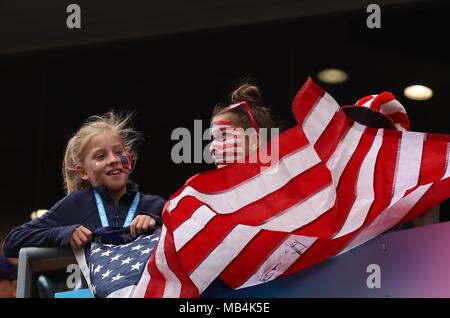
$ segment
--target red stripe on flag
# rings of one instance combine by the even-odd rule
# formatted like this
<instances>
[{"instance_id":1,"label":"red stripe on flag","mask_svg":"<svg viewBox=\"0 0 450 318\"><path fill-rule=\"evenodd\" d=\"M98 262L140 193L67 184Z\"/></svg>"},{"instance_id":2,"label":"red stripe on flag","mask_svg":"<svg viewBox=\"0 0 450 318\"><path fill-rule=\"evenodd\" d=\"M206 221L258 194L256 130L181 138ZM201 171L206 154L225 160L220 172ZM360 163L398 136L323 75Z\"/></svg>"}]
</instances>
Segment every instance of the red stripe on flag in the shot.
<instances>
[{"instance_id":1,"label":"red stripe on flag","mask_svg":"<svg viewBox=\"0 0 450 318\"><path fill-rule=\"evenodd\" d=\"M333 246L332 249L338 253L348 244L351 239L358 235L367 227L390 205L392 197L397 164L401 133L399 131L391 130L383 130L383 140L375 162L373 186L374 192L374 198L365 220L361 227L356 230L330 242Z\"/></svg>"},{"instance_id":2,"label":"red stripe on flag","mask_svg":"<svg viewBox=\"0 0 450 318\"><path fill-rule=\"evenodd\" d=\"M242 251L225 269L219 277L232 288L237 288L247 281L250 276L258 269L261 263L263 263L267 256L269 256L289 234L282 232L267 231L263 230L258 233L247 245Z\"/></svg>"},{"instance_id":3,"label":"red stripe on flag","mask_svg":"<svg viewBox=\"0 0 450 318\"><path fill-rule=\"evenodd\" d=\"M297 121L301 127L308 115L314 107L319 101L321 97L325 94L324 90L308 77L307 81L302 87L294 99L292 106L292 110Z\"/></svg>"},{"instance_id":4,"label":"red stripe on flag","mask_svg":"<svg viewBox=\"0 0 450 318\"><path fill-rule=\"evenodd\" d=\"M430 183L440 179L444 176L445 171L447 164L447 153L448 143L428 137L428 134L424 144L420 168L419 183L421 185Z\"/></svg>"},{"instance_id":5,"label":"red stripe on flag","mask_svg":"<svg viewBox=\"0 0 450 318\"><path fill-rule=\"evenodd\" d=\"M178 256L175 250L173 242L173 236L166 235L165 250L166 255L167 265L170 269L177 277L181 283L181 288L179 297L183 298L190 297L199 297L199 292L197 288L190 279L182 267L179 261Z\"/></svg>"},{"instance_id":6,"label":"red stripe on flag","mask_svg":"<svg viewBox=\"0 0 450 318\"><path fill-rule=\"evenodd\" d=\"M409 119L407 115L407 114L400 112L396 112L394 113L393 113L386 115L394 124L399 123L406 129L409 129Z\"/></svg>"},{"instance_id":7,"label":"red stripe on flag","mask_svg":"<svg viewBox=\"0 0 450 318\"><path fill-rule=\"evenodd\" d=\"M147 269L150 274L150 281L147 287L145 294L145 298L160 298L164 296L165 282L166 282L164 277L158 269L156 265L156 251L158 246L156 246L155 251L152 255L148 264ZM164 244L161 241L157 244Z\"/></svg>"},{"instance_id":8,"label":"red stripe on flag","mask_svg":"<svg viewBox=\"0 0 450 318\"><path fill-rule=\"evenodd\" d=\"M376 110L379 111L381 110L381 106L393 100L395 100L395 96L391 93L386 91L379 94L378 95L376 99L372 102L371 107L371 108Z\"/></svg>"},{"instance_id":9,"label":"red stripe on flag","mask_svg":"<svg viewBox=\"0 0 450 318\"><path fill-rule=\"evenodd\" d=\"M190 218L195 211L203 205L205 205L203 202L192 196L185 196L179 201L176 209L176 213L171 212L171 220L174 231L183 223Z\"/></svg>"},{"instance_id":10,"label":"red stripe on flag","mask_svg":"<svg viewBox=\"0 0 450 318\"><path fill-rule=\"evenodd\" d=\"M368 218L372 219L376 218L374 214L378 215L378 213L388 207L391 201L394 190L394 184L400 141L401 132L394 130L384 130L383 135L383 141L377 157L375 168L374 184L375 190L375 202L369 212Z\"/></svg>"},{"instance_id":11,"label":"red stripe on flag","mask_svg":"<svg viewBox=\"0 0 450 318\"><path fill-rule=\"evenodd\" d=\"M164 239L161 237L150 259L147 269L150 275L150 280L145 295L146 298L154 297L159 298L163 297L167 283L166 279L156 264L158 252L160 244L164 244L164 251L165 262L161 259L157 260L160 262L159 266L164 267L169 270L177 277L181 284L180 295L172 295L175 297L199 297L199 293L197 288L190 279L182 267L175 249L173 238L173 234L172 215L166 210L170 203L168 200L163 208L163 213L162 218L166 232Z\"/></svg>"},{"instance_id":12,"label":"red stripe on flag","mask_svg":"<svg viewBox=\"0 0 450 318\"><path fill-rule=\"evenodd\" d=\"M338 213L336 217L336 223L343 225L353 205L356 198L356 184L360 169L364 159L372 146L377 130L377 129L367 127L364 134L362 136L354 153L347 164L339 180L337 188L337 197L339 198L337 205Z\"/></svg>"},{"instance_id":13,"label":"red stripe on flag","mask_svg":"<svg viewBox=\"0 0 450 318\"><path fill-rule=\"evenodd\" d=\"M444 200L450 197L450 178L446 178L434 183L410 211L399 223L400 224L412 220L416 218L425 212L431 209Z\"/></svg>"},{"instance_id":14,"label":"red stripe on flag","mask_svg":"<svg viewBox=\"0 0 450 318\"><path fill-rule=\"evenodd\" d=\"M366 96L362 98L355 103L356 106L360 106L365 107L367 106L361 106L363 105L370 100L375 98L374 96L370 95L368 96Z\"/></svg>"},{"instance_id":15,"label":"red stripe on flag","mask_svg":"<svg viewBox=\"0 0 450 318\"><path fill-rule=\"evenodd\" d=\"M199 233L192 238L178 251L179 257L186 272L190 275L195 268L216 248L236 225L229 220L226 216L217 215L211 219Z\"/></svg>"},{"instance_id":16,"label":"red stripe on flag","mask_svg":"<svg viewBox=\"0 0 450 318\"><path fill-rule=\"evenodd\" d=\"M422 152L421 163L419 175L418 182L416 186L406 191L405 196L416 190L419 186L431 183L441 179L444 175L447 163L447 143L437 140L432 137L427 135L426 139L424 140Z\"/></svg>"},{"instance_id":17,"label":"red stripe on flag","mask_svg":"<svg viewBox=\"0 0 450 318\"><path fill-rule=\"evenodd\" d=\"M320 158L326 163L336 149L339 143L348 131L352 125L352 121L346 117L345 113L341 110L335 114L325 130L318 139L314 147L316 150Z\"/></svg>"},{"instance_id":18,"label":"red stripe on flag","mask_svg":"<svg viewBox=\"0 0 450 318\"><path fill-rule=\"evenodd\" d=\"M336 249L332 249L331 239L319 239L313 243L283 274L283 276L288 275L310 266L326 259L336 254ZM345 238L344 236L339 239Z\"/></svg>"}]
</instances>

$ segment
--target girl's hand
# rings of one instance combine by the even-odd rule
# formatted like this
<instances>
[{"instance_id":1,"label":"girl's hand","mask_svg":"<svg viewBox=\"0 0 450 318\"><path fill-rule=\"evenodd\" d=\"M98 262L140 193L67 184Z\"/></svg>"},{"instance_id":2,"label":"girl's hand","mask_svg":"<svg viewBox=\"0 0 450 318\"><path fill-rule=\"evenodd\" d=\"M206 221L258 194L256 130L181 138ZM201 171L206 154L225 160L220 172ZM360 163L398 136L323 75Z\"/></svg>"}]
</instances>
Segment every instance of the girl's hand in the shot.
<instances>
[{"instance_id":1,"label":"girl's hand","mask_svg":"<svg viewBox=\"0 0 450 318\"><path fill-rule=\"evenodd\" d=\"M155 228L156 222L151 216L147 215L139 215L135 217L130 226L130 229L131 235L133 239L137 237L137 236L141 234L145 234L149 232Z\"/></svg>"},{"instance_id":2,"label":"girl's hand","mask_svg":"<svg viewBox=\"0 0 450 318\"><path fill-rule=\"evenodd\" d=\"M84 245L92 240L92 232L84 226L81 225L75 229L70 240L70 246L74 249L82 248Z\"/></svg>"}]
</instances>

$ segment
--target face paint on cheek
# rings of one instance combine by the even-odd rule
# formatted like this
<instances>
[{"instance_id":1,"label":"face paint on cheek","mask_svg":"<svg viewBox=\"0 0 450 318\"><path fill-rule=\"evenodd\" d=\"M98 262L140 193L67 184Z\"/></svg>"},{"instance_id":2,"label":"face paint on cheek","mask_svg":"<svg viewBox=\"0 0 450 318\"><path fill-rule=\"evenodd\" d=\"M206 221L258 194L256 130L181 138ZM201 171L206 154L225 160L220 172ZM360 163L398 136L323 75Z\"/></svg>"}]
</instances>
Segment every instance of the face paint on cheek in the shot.
<instances>
[{"instance_id":1,"label":"face paint on cheek","mask_svg":"<svg viewBox=\"0 0 450 318\"><path fill-rule=\"evenodd\" d=\"M129 174L131 169L131 164L127 156L123 155L121 155L120 158L121 164L122 162L122 168L123 166L122 172Z\"/></svg>"}]
</instances>

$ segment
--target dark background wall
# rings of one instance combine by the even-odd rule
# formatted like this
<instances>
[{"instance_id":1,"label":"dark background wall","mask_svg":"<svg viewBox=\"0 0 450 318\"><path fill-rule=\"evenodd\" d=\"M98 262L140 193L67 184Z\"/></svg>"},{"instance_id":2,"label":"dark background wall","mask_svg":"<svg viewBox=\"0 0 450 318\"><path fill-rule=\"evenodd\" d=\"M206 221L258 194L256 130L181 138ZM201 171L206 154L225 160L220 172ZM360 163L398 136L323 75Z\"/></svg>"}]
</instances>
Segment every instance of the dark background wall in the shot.
<instances>
[{"instance_id":1,"label":"dark background wall","mask_svg":"<svg viewBox=\"0 0 450 318\"><path fill-rule=\"evenodd\" d=\"M450 51L447 45L447 16L450 11L446 3L431 1L378 1L382 9L382 29L374 30L366 28L366 5L356 1L291 1L283 2L265 1L259 5L251 1L209 4L198 1L192 6L180 7L174 1L172 8L146 6L141 1L142 10L114 6L110 7L79 2L82 9L82 30L65 29L65 4L43 0L44 9L36 4L27 5L22 1L2 1L0 7L0 103L2 111L1 137L3 146L0 209L0 240L11 227L29 220L30 212L38 208L48 208L65 195L62 189L61 164L65 143L86 118L94 114L101 114L111 109L136 111L135 125L147 138L139 147L140 158L132 179L140 184L143 192L159 194L167 199L193 174L214 167L204 164L173 164L170 155L174 143L170 138L173 128L184 127L193 130L194 119L203 119L203 128L207 127L212 106L223 99L246 76L254 77L262 90L265 101L279 118L292 125L290 106L293 97L308 75L314 77L323 67L340 67L349 73L349 81L341 85L320 84L343 105L352 103L362 96L387 90L392 91L406 108L415 131L450 133L449 110L450 91L447 87L450 70ZM426 84L434 89L434 98L425 102L410 101L402 95L403 87L416 83Z\"/></svg>"}]
</instances>

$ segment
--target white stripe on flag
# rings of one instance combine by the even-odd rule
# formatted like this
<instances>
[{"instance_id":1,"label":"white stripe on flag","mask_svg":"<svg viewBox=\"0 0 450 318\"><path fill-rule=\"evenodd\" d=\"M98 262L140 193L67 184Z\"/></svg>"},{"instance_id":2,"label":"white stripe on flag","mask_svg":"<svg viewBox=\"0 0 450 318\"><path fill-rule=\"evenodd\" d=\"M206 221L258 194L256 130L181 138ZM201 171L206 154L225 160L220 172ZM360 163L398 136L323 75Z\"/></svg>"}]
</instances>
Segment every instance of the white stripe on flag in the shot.
<instances>
[{"instance_id":1,"label":"white stripe on flag","mask_svg":"<svg viewBox=\"0 0 450 318\"><path fill-rule=\"evenodd\" d=\"M164 278L166 283L165 286L163 297L171 298L175 298L180 297L181 283L178 279L176 275L171 271L168 265L165 255L165 237L167 234L167 230L165 226L163 226L160 238L157 246L155 258L156 262L156 266L157 268Z\"/></svg>"},{"instance_id":2,"label":"white stripe on flag","mask_svg":"<svg viewBox=\"0 0 450 318\"><path fill-rule=\"evenodd\" d=\"M336 112L340 109L339 104L335 101L333 97L326 92L320 99L318 103L314 107L311 113L307 115L303 126L305 134L312 145L314 145L329 123L333 117Z\"/></svg>"},{"instance_id":3,"label":"white stripe on flag","mask_svg":"<svg viewBox=\"0 0 450 318\"><path fill-rule=\"evenodd\" d=\"M82 273L90 289L93 290L93 287L90 278L90 274L91 272L87 264L84 247L79 249L72 249L73 252ZM97 243L91 243L91 249L92 251L92 246ZM92 262L91 267L95 266Z\"/></svg>"},{"instance_id":4,"label":"white stripe on flag","mask_svg":"<svg viewBox=\"0 0 450 318\"><path fill-rule=\"evenodd\" d=\"M345 252L364 243L387 230L388 229L396 225L412 208L418 202L431 186L431 184L426 184L428 185L421 186L385 210L379 215L376 218L372 223L359 234L353 238L343 251L340 254Z\"/></svg>"},{"instance_id":5,"label":"white stripe on flag","mask_svg":"<svg viewBox=\"0 0 450 318\"><path fill-rule=\"evenodd\" d=\"M137 285L133 295L132 297L135 298L143 298L145 295L151 277L148 268L151 257L150 257L148 261L146 263L141 277Z\"/></svg>"},{"instance_id":6,"label":"white stripe on flag","mask_svg":"<svg viewBox=\"0 0 450 318\"><path fill-rule=\"evenodd\" d=\"M313 221L334 206L336 198L336 192L333 186L330 185L314 194L303 201L284 211L280 214L260 226L261 229L271 230L274 231L289 232L293 231Z\"/></svg>"},{"instance_id":7,"label":"white stripe on flag","mask_svg":"<svg viewBox=\"0 0 450 318\"><path fill-rule=\"evenodd\" d=\"M406 191L414 187L418 184L421 162L423 145L425 134L414 132L403 132L401 141L399 147L400 147L397 159L394 181L394 188L393 197L390 206L394 204L403 197Z\"/></svg>"},{"instance_id":8,"label":"white stripe on flag","mask_svg":"<svg viewBox=\"0 0 450 318\"><path fill-rule=\"evenodd\" d=\"M368 101L361 105L362 106L369 108L370 108L372 102L374 98L378 96L379 95L370 95L373 97L368 100Z\"/></svg>"},{"instance_id":9,"label":"white stripe on flag","mask_svg":"<svg viewBox=\"0 0 450 318\"><path fill-rule=\"evenodd\" d=\"M334 152L327 162L326 164L332 173L333 183L337 186L340 178L343 172L349 161L353 155L364 132L367 127L355 122L342 139Z\"/></svg>"},{"instance_id":10,"label":"white stripe on flag","mask_svg":"<svg viewBox=\"0 0 450 318\"><path fill-rule=\"evenodd\" d=\"M260 266L258 270L243 284L238 288L243 288L253 286L265 282L273 280L284 273L318 238L296 235L289 235Z\"/></svg>"},{"instance_id":11,"label":"white stripe on flag","mask_svg":"<svg viewBox=\"0 0 450 318\"><path fill-rule=\"evenodd\" d=\"M189 195L194 197L212 207L214 211L220 214L227 214L232 213L251 203L256 201L282 187L292 179L320 162L320 159L313 148L308 145L286 156L276 163L253 178L245 181L238 185L223 192L215 194L205 194L200 192L189 186L184 189L179 195L171 200L167 210L171 212L182 198ZM277 173L273 173L273 169L278 169Z\"/></svg>"},{"instance_id":12,"label":"white stripe on flag","mask_svg":"<svg viewBox=\"0 0 450 318\"><path fill-rule=\"evenodd\" d=\"M202 230L207 223L216 215L213 211L206 206L202 205L192 214L190 218L180 225L174 232L174 243L177 252L193 237L201 230Z\"/></svg>"},{"instance_id":13,"label":"white stripe on flag","mask_svg":"<svg viewBox=\"0 0 450 318\"><path fill-rule=\"evenodd\" d=\"M237 225L224 239L203 261L191 274L190 277L193 282L199 290L200 293L204 291L209 285L223 270L242 250L247 244L259 231L259 229L255 227L243 225Z\"/></svg>"},{"instance_id":14,"label":"white stripe on flag","mask_svg":"<svg viewBox=\"0 0 450 318\"><path fill-rule=\"evenodd\" d=\"M106 298L130 298L133 296L135 287L134 285L130 285L115 291L107 295Z\"/></svg>"},{"instance_id":15,"label":"white stripe on flag","mask_svg":"<svg viewBox=\"0 0 450 318\"><path fill-rule=\"evenodd\" d=\"M353 205L341 229L333 238L338 238L352 232L360 227L364 222L372 204L375 196L374 182L375 166L378 154L382 144L383 138L383 129L379 129L373 143L360 168L356 186L356 197Z\"/></svg>"},{"instance_id":16,"label":"white stripe on flag","mask_svg":"<svg viewBox=\"0 0 450 318\"><path fill-rule=\"evenodd\" d=\"M447 144L447 149L446 164L447 162L446 173L445 171L443 179L450 177L450 143Z\"/></svg>"},{"instance_id":17,"label":"white stripe on flag","mask_svg":"<svg viewBox=\"0 0 450 318\"><path fill-rule=\"evenodd\" d=\"M406 112L403 106L396 100L391 100L391 101L381 105L380 110L383 114L387 115L392 114L398 112L402 113L406 113Z\"/></svg>"}]
</instances>

